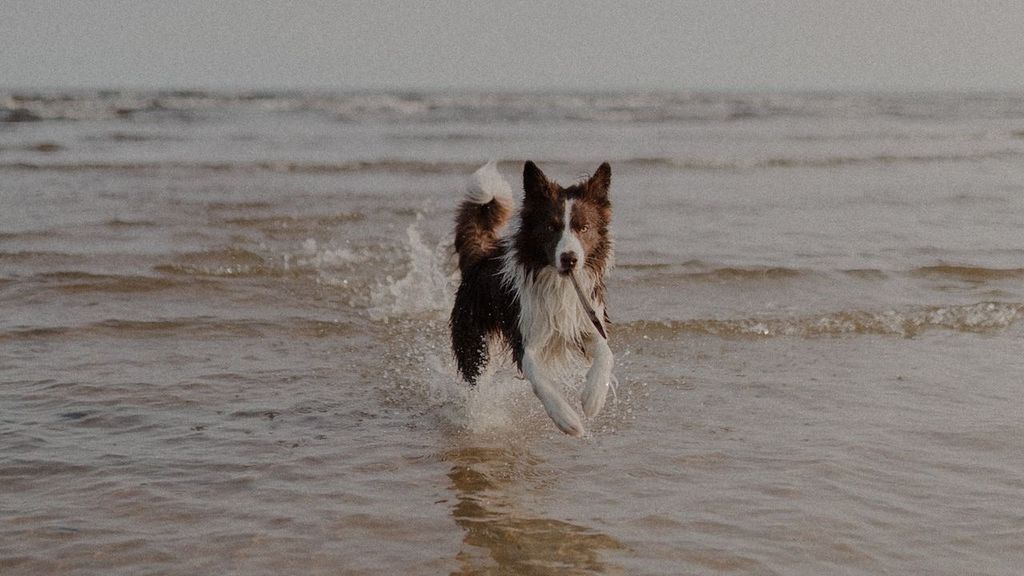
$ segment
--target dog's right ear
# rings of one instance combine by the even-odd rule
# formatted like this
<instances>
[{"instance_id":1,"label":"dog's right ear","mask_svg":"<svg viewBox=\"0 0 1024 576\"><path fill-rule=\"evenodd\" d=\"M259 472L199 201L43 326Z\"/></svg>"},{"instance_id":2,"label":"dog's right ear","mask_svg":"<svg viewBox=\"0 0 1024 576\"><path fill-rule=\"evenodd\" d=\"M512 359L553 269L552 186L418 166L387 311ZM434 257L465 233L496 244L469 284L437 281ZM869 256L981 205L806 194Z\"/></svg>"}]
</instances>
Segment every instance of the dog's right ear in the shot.
<instances>
[{"instance_id":1,"label":"dog's right ear","mask_svg":"<svg viewBox=\"0 0 1024 576\"><path fill-rule=\"evenodd\" d=\"M533 162L528 160L524 163L523 180L524 191L526 200L538 200L551 197L552 187L544 174Z\"/></svg>"},{"instance_id":2,"label":"dog's right ear","mask_svg":"<svg viewBox=\"0 0 1024 576\"><path fill-rule=\"evenodd\" d=\"M585 190L590 197L601 202L607 202L608 194L611 183L611 169L608 162L603 162L594 174L588 179Z\"/></svg>"}]
</instances>

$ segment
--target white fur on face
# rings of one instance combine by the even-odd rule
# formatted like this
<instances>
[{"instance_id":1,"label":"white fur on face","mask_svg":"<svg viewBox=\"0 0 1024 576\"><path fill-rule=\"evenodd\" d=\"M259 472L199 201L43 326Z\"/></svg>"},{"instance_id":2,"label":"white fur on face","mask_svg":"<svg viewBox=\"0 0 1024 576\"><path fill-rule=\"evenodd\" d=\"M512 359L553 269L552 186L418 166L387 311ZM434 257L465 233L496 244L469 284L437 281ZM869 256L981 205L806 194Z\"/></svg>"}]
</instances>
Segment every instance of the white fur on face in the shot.
<instances>
[{"instance_id":1,"label":"white fur on face","mask_svg":"<svg viewBox=\"0 0 1024 576\"><path fill-rule=\"evenodd\" d=\"M555 251L555 264L559 271L566 272L562 267L561 262L561 255L570 252L575 253L577 259L576 264L572 271L578 271L583 265L585 257L582 245L579 239L573 231L571 224L572 199L566 199L565 203L564 224L563 230Z\"/></svg>"}]
</instances>

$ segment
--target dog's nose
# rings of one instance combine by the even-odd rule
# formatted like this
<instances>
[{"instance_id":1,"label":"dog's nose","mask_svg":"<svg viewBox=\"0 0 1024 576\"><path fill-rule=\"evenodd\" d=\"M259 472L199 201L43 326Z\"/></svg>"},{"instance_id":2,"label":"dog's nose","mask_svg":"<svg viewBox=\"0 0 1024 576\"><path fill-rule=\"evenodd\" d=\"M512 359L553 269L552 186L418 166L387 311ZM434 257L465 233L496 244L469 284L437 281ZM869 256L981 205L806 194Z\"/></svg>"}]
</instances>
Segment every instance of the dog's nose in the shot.
<instances>
[{"instance_id":1,"label":"dog's nose","mask_svg":"<svg viewBox=\"0 0 1024 576\"><path fill-rule=\"evenodd\" d=\"M560 261L561 267L563 272L568 272L574 270L578 260L577 256L575 252L563 252L560 256Z\"/></svg>"}]
</instances>

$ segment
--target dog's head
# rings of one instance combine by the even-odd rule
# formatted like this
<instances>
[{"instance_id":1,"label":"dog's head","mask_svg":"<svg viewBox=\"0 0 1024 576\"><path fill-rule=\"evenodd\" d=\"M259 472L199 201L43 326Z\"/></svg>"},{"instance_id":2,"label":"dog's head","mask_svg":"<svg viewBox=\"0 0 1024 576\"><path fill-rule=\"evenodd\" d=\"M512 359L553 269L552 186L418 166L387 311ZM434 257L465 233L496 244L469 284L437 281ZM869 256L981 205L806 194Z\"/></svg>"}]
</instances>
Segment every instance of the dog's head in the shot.
<instances>
[{"instance_id":1,"label":"dog's head","mask_svg":"<svg viewBox=\"0 0 1024 576\"><path fill-rule=\"evenodd\" d=\"M520 229L516 241L516 248L522 263L530 272L537 272L548 266L554 267L558 272L565 275L587 268L598 276L602 274L611 250L608 228L611 218L611 204L608 197L611 174L609 163L603 163L591 177L565 189L547 178L543 172L530 160L523 166L524 197Z\"/></svg>"}]
</instances>

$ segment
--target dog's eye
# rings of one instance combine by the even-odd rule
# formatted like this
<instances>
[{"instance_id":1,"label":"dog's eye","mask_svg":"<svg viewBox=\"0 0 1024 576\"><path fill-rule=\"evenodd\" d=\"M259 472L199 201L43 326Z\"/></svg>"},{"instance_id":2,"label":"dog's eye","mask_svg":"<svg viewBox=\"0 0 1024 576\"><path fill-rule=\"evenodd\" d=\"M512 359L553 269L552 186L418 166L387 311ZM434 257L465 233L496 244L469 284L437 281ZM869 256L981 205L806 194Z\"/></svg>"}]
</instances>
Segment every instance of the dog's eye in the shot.
<instances>
[{"instance_id":1,"label":"dog's eye","mask_svg":"<svg viewBox=\"0 0 1024 576\"><path fill-rule=\"evenodd\" d=\"M589 230L589 226L585 225L583 225L579 227L578 231L581 233L585 233Z\"/></svg>"},{"instance_id":2,"label":"dog's eye","mask_svg":"<svg viewBox=\"0 0 1024 576\"><path fill-rule=\"evenodd\" d=\"M560 230L560 227L558 223L554 223L549 224L548 229L552 232L556 232Z\"/></svg>"}]
</instances>

